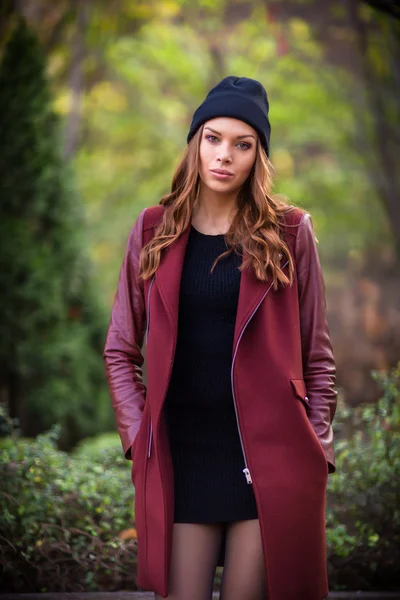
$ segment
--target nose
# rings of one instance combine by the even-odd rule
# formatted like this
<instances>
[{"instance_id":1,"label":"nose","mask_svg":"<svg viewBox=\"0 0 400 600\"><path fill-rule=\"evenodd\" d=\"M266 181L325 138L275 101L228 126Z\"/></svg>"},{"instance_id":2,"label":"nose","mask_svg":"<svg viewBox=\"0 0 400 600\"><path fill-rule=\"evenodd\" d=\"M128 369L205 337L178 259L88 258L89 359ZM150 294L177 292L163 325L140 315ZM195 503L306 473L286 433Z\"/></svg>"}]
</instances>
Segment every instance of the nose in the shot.
<instances>
[{"instance_id":1,"label":"nose","mask_svg":"<svg viewBox=\"0 0 400 600\"><path fill-rule=\"evenodd\" d=\"M232 158L230 150L228 145L226 144L221 144L218 149L216 160L222 163L227 163L232 161Z\"/></svg>"}]
</instances>

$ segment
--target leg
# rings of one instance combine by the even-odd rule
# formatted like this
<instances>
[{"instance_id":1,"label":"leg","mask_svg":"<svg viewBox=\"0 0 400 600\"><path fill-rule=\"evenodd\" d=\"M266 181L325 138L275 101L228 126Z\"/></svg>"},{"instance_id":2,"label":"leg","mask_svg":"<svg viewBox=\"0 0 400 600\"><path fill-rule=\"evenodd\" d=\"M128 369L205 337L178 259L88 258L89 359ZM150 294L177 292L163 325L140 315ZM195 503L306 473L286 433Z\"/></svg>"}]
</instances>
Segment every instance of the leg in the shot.
<instances>
[{"instance_id":1,"label":"leg","mask_svg":"<svg viewBox=\"0 0 400 600\"><path fill-rule=\"evenodd\" d=\"M256 600L266 600L266 587L264 561L259 523L258 519L233 522L227 526L225 564L222 577L221 590L221 600Z\"/></svg>"},{"instance_id":2,"label":"leg","mask_svg":"<svg viewBox=\"0 0 400 600\"><path fill-rule=\"evenodd\" d=\"M171 565L169 577L169 591L168 600L211 600L212 596L214 578L223 531L223 524L206 524L174 523L173 528L173 535ZM161 596L155 595L156 600L161 600Z\"/></svg>"}]
</instances>

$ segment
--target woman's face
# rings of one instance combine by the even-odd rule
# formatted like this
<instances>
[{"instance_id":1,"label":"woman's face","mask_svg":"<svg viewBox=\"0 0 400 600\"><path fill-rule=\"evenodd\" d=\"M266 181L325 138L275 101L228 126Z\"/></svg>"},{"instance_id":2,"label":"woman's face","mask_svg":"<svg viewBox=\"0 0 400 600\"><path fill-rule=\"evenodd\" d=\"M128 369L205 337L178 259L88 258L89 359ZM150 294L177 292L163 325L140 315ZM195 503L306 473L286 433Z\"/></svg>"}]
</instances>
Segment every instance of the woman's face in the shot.
<instances>
[{"instance_id":1,"label":"woman's face","mask_svg":"<svg viewBox=\"0 0 400 600\"><path fill-rule=\"evenodd\" d=\"M238 119L225 117L219 117L208 121L204 125L200 146L200 176L202 183L213 191L230 194L238 191L249 175L255 161L257 141L257 133L250 125ZM219 174L218 171L226 171L226 174Z\"/></svg>"}]
</instances>

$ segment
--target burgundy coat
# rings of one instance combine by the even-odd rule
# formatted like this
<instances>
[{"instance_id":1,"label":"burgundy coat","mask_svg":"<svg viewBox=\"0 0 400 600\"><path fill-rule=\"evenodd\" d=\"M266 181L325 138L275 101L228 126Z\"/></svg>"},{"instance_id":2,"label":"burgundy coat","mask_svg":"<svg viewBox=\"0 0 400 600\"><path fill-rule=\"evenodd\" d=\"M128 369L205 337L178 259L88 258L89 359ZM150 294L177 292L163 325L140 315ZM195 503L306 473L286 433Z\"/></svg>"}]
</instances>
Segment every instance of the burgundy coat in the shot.
<instances>
[{"instance_id":1,"label":"burgundy coat","mask_svg":"<svg viewBox=\"0 0 400 600\"><path fill-rule=\"evenodd\" d=\"M284 236L296 264L294 284L273 290L272 284L259 281L251 269L242 270L234 339L231 375L233 397L249 483L253 486L259 515L269 600L321 600L328 594L325 538L325 503L328 472L335 471L332 424L336 405L335 366L327 322L324 284L310 214L295 207L285 218ZM135 510L138 545L138 585L166 597L168 593L168 577L171 554L174 506L173 470L165 421L162 410L171 374L177 337L179 291L181 274L189 230L165 250L154 278L143 282L137 275L140 248L151 239L165 207L157 206L142 210L130 234L108 331L104 354L107 375L119 432L126 457L133 459L132 480L135 487ZM147 390L142 380L142 346L145 341L148 379ZM287 273L287 260L283 268Z\"/></svg>"}]
</instances>

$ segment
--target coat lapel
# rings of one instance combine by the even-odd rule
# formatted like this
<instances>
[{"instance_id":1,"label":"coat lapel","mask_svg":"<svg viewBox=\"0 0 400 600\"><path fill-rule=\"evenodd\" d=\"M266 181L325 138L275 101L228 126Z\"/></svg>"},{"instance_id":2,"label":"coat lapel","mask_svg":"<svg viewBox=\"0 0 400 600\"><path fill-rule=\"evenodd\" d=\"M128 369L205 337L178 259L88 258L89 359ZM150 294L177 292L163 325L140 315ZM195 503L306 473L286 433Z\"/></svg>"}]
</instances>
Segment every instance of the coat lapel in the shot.
<instances>
[{"instance_id":1,"label":"coat lapel","mask_svg":"<svg viewBox=\"0 0 400 600\"><path fill-rule=\"evenodd\" d=\"M246 268L242 271L241 276L238 305L235 326L233 349L235 348L241 334L242 329L244 328L246 323L270 287L270 282L263 282L257 279L252 269Z\"/></svg>"},{"instance_id":2,"label":"coat lapel","mask_svg":"<svg viewBox=\"0 0 400 600\"><path fill-rule=\"evenodd\" d=\"M190 230L189 226L174 243L167 247L163 253L161 261L155 276L155 282L167 312L174 338L174 344L177 338L180 284L183 265Z\"/></svg>"},{"instance_id":3,"label":"coat lapel","mask_svg":"<svg viewBox=\"0 0 400 600\"><path fill-rule=\"evenodd\" d=\"M185 254L190 231L189 226L177 240L164 251L160 264L156 272L155 282L167 312L174 338L174 343L176 342L178 325L180 284ZM272 289L272 281L265 282L258 280L252 269L246 268L241 272L241 276L238 305L236 318L233 349L235 348L243 329L252 315L264 298Z\"/></svg>"},{"instance_id":4,"label":"coat lapel","mask_svg":"<svg viewBox=\"0 0 400 600\"><path fill-rule=\"evenodd\" d=\"M241 278L239 296L234 335L233 352L234 352L243 330L252 316L268 293L274 293L272 285L272 281L260 281L256 276L253 270L249 268L245 268L241 274ZM288 261L284 264L283 269L287 268Z\"/></svg>"}]
</instances>

